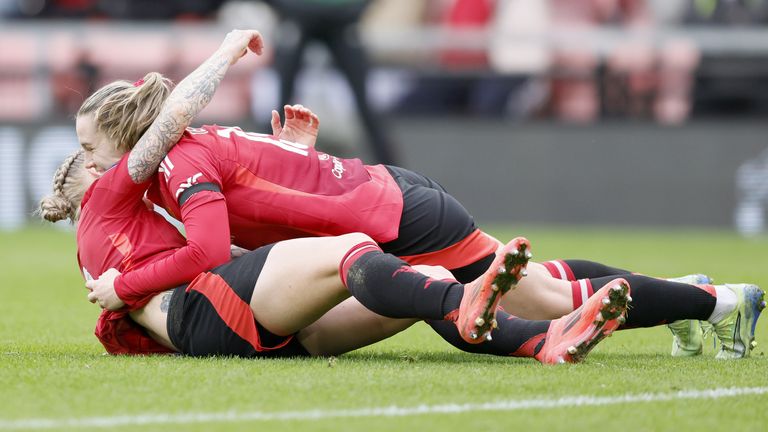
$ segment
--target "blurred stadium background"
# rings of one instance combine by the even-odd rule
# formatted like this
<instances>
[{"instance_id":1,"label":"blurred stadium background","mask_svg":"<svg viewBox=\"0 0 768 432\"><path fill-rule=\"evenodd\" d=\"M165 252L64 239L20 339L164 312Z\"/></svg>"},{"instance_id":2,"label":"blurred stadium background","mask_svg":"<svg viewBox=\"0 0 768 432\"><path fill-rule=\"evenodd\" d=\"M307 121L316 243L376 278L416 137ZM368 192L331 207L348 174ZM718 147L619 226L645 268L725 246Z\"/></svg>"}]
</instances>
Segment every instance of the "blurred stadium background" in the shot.
<instances>
[{"instance_id":1,"label":"blurred stadium background","mask_svg":"<svg viewBox=\"0 0 768 432\"><path fill-rule=\"evenodd\" d=\"M266 130L270 110L282 105L281 80L301 42L301 35L322 28L343 28L341 40L322 33L306 46L292 101L313 108L321 117L320 147L336 155L380 161L370 142L389 148L393 162L437 178L484 223L547 223L709 227L732 229L753 237L765 230L765 209L768 204L768 155L765 119L768 107L768 1L668 0L313 0L231 1L217 0L0 0L0 230L14 230L26 225L37 198L49 191L51 175L64 156L77 146L72 116L84 98L96 87L116 79L135 80L153 70L179 80L212 52L231 28L258 28L270 47L263 57L252 56L235 67L197 123L235 124L256 131ZM357 104L343 73L334 64L341 49L343 61L354 66L353 81L363 76L371 114Z\"/></svg>"},{"instance_id":2,"label":"blurred stadium background","mask_svg":"<svg viewBox=\"0 0 768 432\"><path fill-rule=\"evenodd\" d=\"M295 93L287 99L310 107L321 116L319 148L333 154L375 162L384 157L437 179L469 209L480 224L502 239L525 233L533 241L537 259L583 257L663 277L706 271L720 282L751 282L766 287L768 175L768 0L0 0L0 294L0 430L108 428L112 430L252 430L259 421L269 430L533 430L765 430L768 383L765 350L766 319L757 327L759 346L750 359L736 363L715 361L709 338L700 359L670 358L670 335L665 326L619 333L596 349L584 366L546 368L526 359L490 358L456 352L420 323L397 337L341 357L278 361L106 356L91 330L99 309L85 301L71 231L42 230L31 215L39 198L50 191L52 174L65 156L78 147L73 116L83 99L98 86L116 79L136 80L156 70L178 81L212 52L233 27L262 30L268 48L264 57L249 56L232 69L197 123L215 123L264 132L271 112L286 100L289 71L298 70ZM504 400L557 402L559 397L606 397L625 402L648 396L662 402L492 411L395 417L279 419L284 410L312 413L373 407L422 407ZM737 397L691 397L688 392L735 390ZM312 35L298 68L293 63L308 34ZM341 59L355 87L335 64Z\"/></svg>"}]
</instances>

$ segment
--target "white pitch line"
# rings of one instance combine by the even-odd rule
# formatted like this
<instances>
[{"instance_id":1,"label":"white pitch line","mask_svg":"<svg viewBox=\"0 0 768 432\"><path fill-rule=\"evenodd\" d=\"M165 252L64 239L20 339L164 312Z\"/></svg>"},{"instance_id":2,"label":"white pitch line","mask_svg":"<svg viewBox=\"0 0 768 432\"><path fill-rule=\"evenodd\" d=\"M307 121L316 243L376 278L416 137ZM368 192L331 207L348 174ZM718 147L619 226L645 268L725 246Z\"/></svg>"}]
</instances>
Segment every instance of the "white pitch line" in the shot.
<instances>
[{"instance_id":1,"label":"white pitch line","mask_svg":"<svg viewBox=\"0 0 768 432\"><path fill-rule=\"evenodd\" d=\"M130 415L107 417L91 417L64 419L45 418L10 420L0 420L0 430L80 428L99 428L156 424L179 424L294 420L295 421L319 420L335 418L388 417L401 417L434 414L453 414L482 411L507 411L611 405L628 403L672 401L694 399L716 399L752 395L768 394L768 387L748 387L746 388L719 388L704 390L687 390L671 393L646 393L599 397L591 396L571 396L552 399L543 398L499 401L482 403L428 405L420 405L412 407L400 407L396 406L333 410L319 410L268 412L241 412L153 414Z\"/></svg>"}]
</instances>

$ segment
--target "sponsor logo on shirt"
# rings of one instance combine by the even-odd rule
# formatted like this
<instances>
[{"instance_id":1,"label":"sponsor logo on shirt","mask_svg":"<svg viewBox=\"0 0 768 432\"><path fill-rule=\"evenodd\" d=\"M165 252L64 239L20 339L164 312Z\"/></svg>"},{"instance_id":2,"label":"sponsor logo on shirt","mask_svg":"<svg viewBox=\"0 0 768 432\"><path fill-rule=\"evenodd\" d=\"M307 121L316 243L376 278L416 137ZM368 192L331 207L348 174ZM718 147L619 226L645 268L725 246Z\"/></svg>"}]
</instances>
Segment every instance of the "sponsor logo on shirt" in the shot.
<instances>
[{"instance_id":1,"label":"sponsor logo on shirt","mask_svg":"<svg viewBox=\"0 0 768 432\"><path fill-rule=\"evenodd\" d=\"M335 157L332 157L333 166L332 173L337 179L341 179L345 170L343 164L341 160L334 156Z\"/></svg>"},{"instance_id":2,"label":"sponsor logo on shirt","mask_svg":"<svg viewBox=\"0 0 768 432\"><path fill-rule=\"evenodd\" d=\"M188 178L185 182L182 182L176 192L175 196L177 200L182 193L187 189L191 187L192 185L197 184L197 180L203 175L199 172Z\"/></svg>"},{"instance_id":3,"label":"sponsor logo on shirt","mask_svg":"<svg viewBox=\"0 0 768 432\"><path fill-rule=\"evenodd\" d=\"M202 128L187 127L186 130L189 133L193 135L207 134L208 132L206 129Z\"/></svg>"}]
</instances>

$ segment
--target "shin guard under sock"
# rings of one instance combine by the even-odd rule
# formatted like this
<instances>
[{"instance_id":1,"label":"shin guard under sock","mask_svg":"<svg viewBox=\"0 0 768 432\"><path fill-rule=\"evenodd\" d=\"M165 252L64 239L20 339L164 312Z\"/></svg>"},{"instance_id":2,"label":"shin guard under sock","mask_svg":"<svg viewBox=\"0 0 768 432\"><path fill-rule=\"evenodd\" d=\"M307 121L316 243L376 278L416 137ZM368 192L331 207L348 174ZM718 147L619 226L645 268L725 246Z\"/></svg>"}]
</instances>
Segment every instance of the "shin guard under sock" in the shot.
<instances>
[{"instance_id":1,"label":"shin guard under sock","mask_svg":"<svg viewBox=\"0 0 768 432\"><path fill-rule=\"evenodd\" d=\"M463 294L463 286L455 281L436 280L416 271L408 264L393 255L383 253L374 243L366 243L354 247L342 261L340 271L343 282L351 294L366 307L377 314L393 318L413 318L441 320L452 311L458 310Z\"/></svg>"}]
</instances>

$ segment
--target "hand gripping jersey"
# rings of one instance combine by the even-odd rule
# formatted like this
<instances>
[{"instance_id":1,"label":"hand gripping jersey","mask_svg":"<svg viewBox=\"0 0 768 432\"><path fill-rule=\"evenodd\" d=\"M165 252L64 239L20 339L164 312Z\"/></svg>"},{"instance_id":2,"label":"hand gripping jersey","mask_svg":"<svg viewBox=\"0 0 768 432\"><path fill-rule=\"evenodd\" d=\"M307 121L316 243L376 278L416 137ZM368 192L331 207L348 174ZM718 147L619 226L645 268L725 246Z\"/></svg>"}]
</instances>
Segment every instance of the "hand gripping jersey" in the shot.
<instances>
[{"instance_id":1,"label":"hand gripping jersey","mask_svg":"<svg viewBox=\"0 0 768 432\"><path fill-rule=\"evenodd\" d=\"M145 266L149 263L172 255L175 250L186 245L184 237L161 216L147 207L142 198L149 183L135 184L127 173L127 154L88 189L82 201L80 218L77 229L78 260L83 276L87 279L97 277L110 268L125 272ZM171 351L151 339L142 328L130 319L127 311L112 312L104 310L100 316L95 331L96 335L109 352L115 354L141 354ZM156 292L135 296L117 292L131 309L143 307Z\"/></svg>"},{"instance_id":2,"label":"hand gripping jersey","mask_svg":"<svg viewBox=\"0 0 768 432\"><path fill-rule=\"evenodd\" d=\"M158 175L157 187L151 190L150 197L187 225L183 210L197 194L215 199L223 194L233 241L237 245L250 249L281 240L300 237L339 235L354 232L365 232L378 242L386 242L397 238L403 203L401 190L383 165L366 166L358 159L341 159L318 151L310 147L278 139L274 136L245 132L236 127L205 126L197 129L190 128L162 163Z\"/></svg>"}]
</instances>

